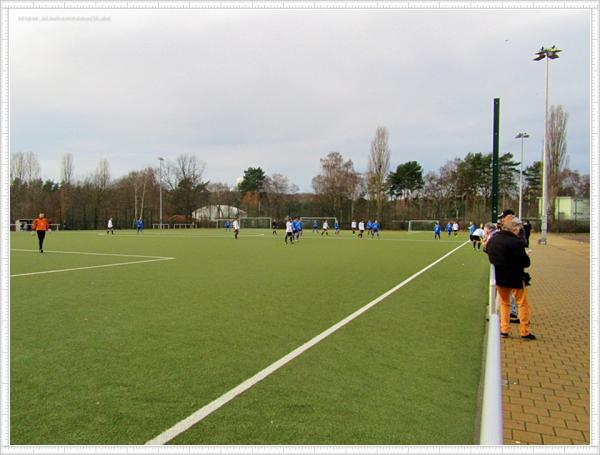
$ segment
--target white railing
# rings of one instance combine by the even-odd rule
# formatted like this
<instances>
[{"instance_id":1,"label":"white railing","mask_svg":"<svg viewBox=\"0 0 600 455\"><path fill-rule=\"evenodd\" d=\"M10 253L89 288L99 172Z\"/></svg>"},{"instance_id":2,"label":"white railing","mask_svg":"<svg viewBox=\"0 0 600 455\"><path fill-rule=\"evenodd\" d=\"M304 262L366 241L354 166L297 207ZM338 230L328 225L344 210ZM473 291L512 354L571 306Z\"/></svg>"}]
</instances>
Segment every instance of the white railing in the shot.
<instances>
[{"instance_id":1,"label":"white railing","mask_svg":"<svg viewBox=\"0 0 600 455\"><path fill-rule=\"evenodd\" d=\"M480 445L503 445L503 418L502 395L501 354L500 323L497 305L496 292L495 270L492 264L490 270L489 293L489 316L487 340L484 383L480 435Z\"/></svg>"}]
</instances>

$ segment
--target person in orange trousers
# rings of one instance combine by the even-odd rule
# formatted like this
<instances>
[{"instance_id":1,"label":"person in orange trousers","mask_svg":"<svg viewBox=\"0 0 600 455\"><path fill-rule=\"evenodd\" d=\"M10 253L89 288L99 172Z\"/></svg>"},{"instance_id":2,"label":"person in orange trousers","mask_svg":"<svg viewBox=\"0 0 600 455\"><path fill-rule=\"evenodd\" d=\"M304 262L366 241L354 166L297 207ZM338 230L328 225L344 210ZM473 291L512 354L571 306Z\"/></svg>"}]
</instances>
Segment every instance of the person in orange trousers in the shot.
<instances>
[{"instance_id":1,"label":"person in orange trousers","mask_svg":"<svg viewBox=\"0 0 600 455\"><path fill-rule=\"evenodd\" d=\"M520 240L519 233L523 225L518 218L510 217L503 221L501 230L488 241L487 245L488 259L495 267L497 295L500 300L501 336L505 338L509 336L510 326L510 294L514 291L520 322L519 331L522 339L535 340L536 336L529 331L530 317L530 309L527 297L526 284L524 280L529 276L523 270L531 265L530 259L525 250L525 244Z\"/></svg>"},{"instance_id":2,"label":"person in orange trousers","mask_svg":"<svg viewBox=\"0 0 600 455\"><path fill-rule=\"evenodd\" d=\"M40 213L38 217L33 221L32 226L32 231L35 231L37 233L39 244L39 249L40 253L43 253L43 244L45 237L46 231L50 228L48 219L46 218L44 213Z\"/></svg>"}]
</instances>

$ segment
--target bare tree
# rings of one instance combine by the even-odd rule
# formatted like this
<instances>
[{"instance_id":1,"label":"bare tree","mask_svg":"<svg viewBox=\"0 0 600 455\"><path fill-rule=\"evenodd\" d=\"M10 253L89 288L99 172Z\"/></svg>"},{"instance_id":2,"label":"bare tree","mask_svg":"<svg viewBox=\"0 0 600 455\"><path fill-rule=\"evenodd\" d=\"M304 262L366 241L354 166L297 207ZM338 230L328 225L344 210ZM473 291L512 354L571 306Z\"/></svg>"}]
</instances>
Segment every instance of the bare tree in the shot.
<instances>
[{"instance_id":1,"label":"bare tree","mask_svg":"<svg viewBox=\"0 0 600 455\"><path fill-rule=\"evenodd\" d=\"M207 184L207 189L211 195L212 202L217 208L217 218L224 218L224 214L220 206L224 204L223 200L225 195L230 192L229 186L225 183L217 182Z\"/></svg>"},{"instance_id":2,"label":"bare tree","mask_svg":"<svg viewBox=\"0 0 600 455\"><path fill-rule=\"evenodd\" d=\"M60 218L64 225L66 221L67 210L70 204L71 196L71 188L74 182L74 168L73 155L70 153L65 153L62 158L61 163L61 176L60 199Z\"/></svg>"},{"instance_id":3,"label":"bare tree","mask_svg":"<svg viewBox=\"0 0 600 455\"><path fill-rule=\"evenodd\" d=\"M93 178L94 185L101 191L105 191L109 184L110 180L110 170L108 161L106 159L102 159L98 164L94 173Z\"/></svg>"},{"instance_id":4,"label":"bare tree","mask_svg":"<svg viewBox=\"0 0 600 455\"><path fill-rule=\"evenodd\" d=\"M133 180L134 200L134 216L135 220L143 218L144 203L147 185L149 178L153 174L151 169L147 169L132 173Z\"/></svg>"},{"instance_id":5,"label":"bare tree","mask_svg":"<svg viewBox=\"0 0 600 455\"><path fill-rule=\"evenodd\" d=\"M171 189L175 189L182 181L188 181L192 185L198 185L201 181L207 165L203 161L198 160L196 156L189 154L181 154L176 159L175 163L168 163L167 181Z\"/></svg>"},{"instance_id":6,"label":"bare tree","mask_svg":"<svg viewBox=\"0 0 600 455\"><path fill-rule=\"evenodd\" d=\"M38 159L35 153L31 152L24 153L22 152L17 152L12 154L11 159L11 180L14 181L18 179L20 182L29 184L35 180L40 179L40 167Z\"/></svg>"},{"instance_id":7,"label":"bare tree","mask_svg":"<svg viewBox=\"0 0 600 455\"><path fill-rule=\"evenodd\" d=\"M368 166L367 177L367 182L370 196L376 200L376 211L378 220L382 218L383 201L386 196L386 180L390 165L389 133L386 127L378 127L374 138L371 143Z\"/></svg>"},{"instance_id":8,"label":"bare tree","mask_svg":"<svg viewBox=\"0 0 600 455\"><path fill-rule=\"evenodd\" d=\"M359 184L360 180L359 174L355 171L352 160L345 161L339 152L330 152L326 158L321 158L321 173L313 178L312 185L316 193L329 200L336 215L341 221L342 217L342 202L344 199L349 200L353 197L356 188Z\"/></svg>"},{"instance_id":9,"label":"bare tree","mask_svg":"<svg viewBox=\"0 0 600 455\"><path fill-rule=\"evenodd\" d=\"M65 153L62 158L61 165L61 179L62 185L70 185L73 183L74 173L74 168L73 155L70 153Z\"/></svg>"},{"instance_id":10,"label":"bare tree","mask_svg":"<svg viewBox=\"0 0 600 455\"><path fill-rule=\"evenodd\" d=\"M189 223L192 219L192 212L197 209L208 194L207 188L207 182L202 181L203 176L206 166L204 162L198 160L196 156L188 154L182 154L177 157L175 163L168 163L169 172L167 174L167 181L170 187L170 198L173 205L179 214L184 214Z\"/></svg>"},{"instance_id":11,"label":"bare tree","mask_svg":"<svg viewBox=\"0 0 600 455\"><path fill-rule=\"evenodd\" d=\"M549 119L546 132L547 136L548 181L548 185L550 206L550 216L554 222L555 210L555 197L558 196L561 188L561 177L564 170L568 163L567 150L567 142L566 138L568 117L568 113L563 108L561 104L557 106L551 106Z\"/></svg>"},{"instance_id":12,"label":"bare tree","mask_svg":"<svg viewBox=\"0 0 600 455\"><path fill-rule=\"evenodd\" d=\"M298 187L295 185L290 183L289 179L285 176L279 173L275 173L265 179L265 188L269 201L275 212L277 218L282 218L283 214L281 210L288 196L298 192Z\"/></svg>"}]
</instances>

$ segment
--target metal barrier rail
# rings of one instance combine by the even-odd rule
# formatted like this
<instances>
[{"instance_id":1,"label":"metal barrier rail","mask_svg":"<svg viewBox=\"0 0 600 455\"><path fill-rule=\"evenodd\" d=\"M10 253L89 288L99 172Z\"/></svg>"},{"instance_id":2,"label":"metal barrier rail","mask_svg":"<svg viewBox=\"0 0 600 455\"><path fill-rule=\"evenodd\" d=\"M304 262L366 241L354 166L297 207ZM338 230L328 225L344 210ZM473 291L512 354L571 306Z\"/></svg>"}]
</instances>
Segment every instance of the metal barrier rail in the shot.
<instances>
[{"instance_id":1,"label":"metal barrier rail","mask_svg":"<svg viewBox=\"0 0 600 455\"><path fill-rule=\"evenodd\" d=\"M503 418L502 395L501 356L500 323L496 299L496 291L495 270L492 264L490 270L489 293L489 316L487 340L485 370L480 435L480 445L503 445Z\"/></svg>"}]
</instances>

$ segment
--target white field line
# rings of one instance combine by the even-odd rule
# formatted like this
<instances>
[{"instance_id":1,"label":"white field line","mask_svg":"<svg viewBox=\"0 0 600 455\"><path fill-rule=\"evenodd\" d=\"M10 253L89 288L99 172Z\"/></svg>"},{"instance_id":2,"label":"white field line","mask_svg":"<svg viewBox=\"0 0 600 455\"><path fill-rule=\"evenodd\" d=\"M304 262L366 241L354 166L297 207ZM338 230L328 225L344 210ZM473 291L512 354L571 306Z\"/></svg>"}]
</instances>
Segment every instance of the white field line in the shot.
<instances>
[{"instance_id":1,"label":"white field line","mask_svg":"<svg viewBox=\"0 0 600 455\"><path fill-rule=\"evenodd\" d=\"M11 278L17 277L37 275L44 274L56 273L81 270L109 267L120 266L145 263L172 260L176 258L166 258L155 259L151 259L138 261L133 261L121 263L106 264L100 265L80 267L75 268L61 269L45 271L16 274L11 275Z\"/></svg>"},{"instance_id":2,"label":"white field line","mask_svg":"<svg viewBox=\"0 0 600 455\"><path fill-rule=\"evenodd\" d=\"M140 234L142 235L134 234L118 234L118 237L135 237L146 238L150 237L157 238L233 238L233 233L229 235L216 235L210 234L204 235L184 234L180 235L174 234ZM248 234L240 233L239 238L248 237L262 237L266 235L264 233L258 234ZM99 233L98 236L105 236L105 234Z\"/></svg>"},{"instance_id":3,"label":"white field line","mask_svg":"<svg viewBox=\"0 0 600 455\"><path fill-rule=\"evenodd\" d=\"M364 237L365 242L370 241L391 241L414 242L421 242L454 243L459 243L455 240L445 240L423 239L413 239L391 238L381 238L375 239ZM334 240L347 240L362 241L363 239L359 239L355 237L342 237L333 235L328 237L332 238ZM304 240L304 239L313 240L317 240L320 238L328 238L320 235L318 237L310 235L311 236L303 236L299 239Z\"/></svg>"},{"instance_id":4,"label":"white field line","mask_svg":"<svg viewBox=\"0 0 600 455\"><path fill-rule=\"evenodd\" d=\"M49 251L48 249L47 253L75 254L84 255L106 256L127 257L149 258L144 260L136 261L88 266L72 268L62 269L16 274L11 274L11 278L17 277L37 275L82 270L128 265L161 261L172 260L176 258L171 257L134 255L124 254L101 253L85 252L61 251ZM18 249L11 249L11 251L34 252L38 253L38 250Z\"/></svg>"},{"instance_id":5,"label":"white field line","mask_svg":"<svg viewBox=\"0 0 600 455\"><path fill-rule=\"evenodd\" d=\"M146 445L163 445L199 422L212 413L232 400L294 359L373 307L392 294L470 242L465 242L460 245L422 269L378 297L337 323L286 355L229 391L184 419L146 443Z\"/></svg>"},{"instance_id":6,"label":"white field line","mask_svg":"<svg viewBox=\"0 0 600 455\"><path fill-rule=\"evenodd\" d=\"M46 250L45 253L71 254L86 255L106 256L125 257L150 258L148 259L165 259L168 257L158 256L139 255L131 254L105 253L90 252L64 251ZM23 249L11 248L11 251L30 252L34 252L38 254L39 250L31 249Z\"/></svg>"}]
</instances>

